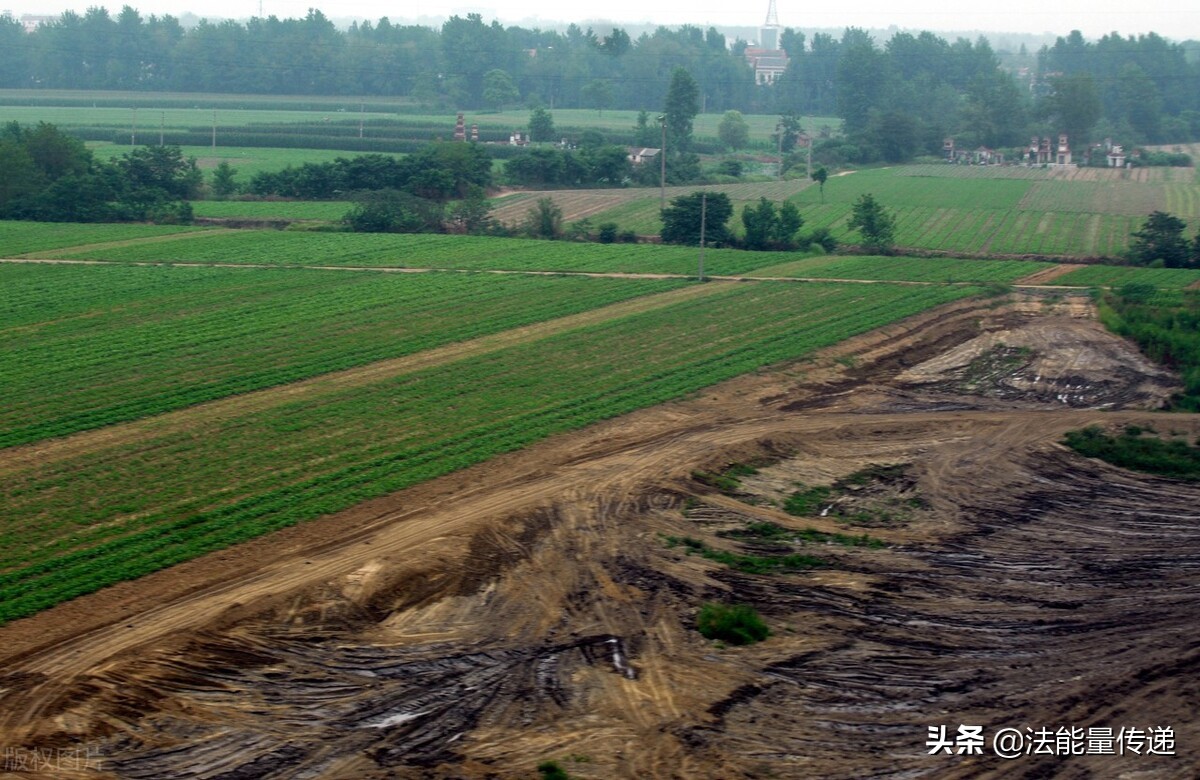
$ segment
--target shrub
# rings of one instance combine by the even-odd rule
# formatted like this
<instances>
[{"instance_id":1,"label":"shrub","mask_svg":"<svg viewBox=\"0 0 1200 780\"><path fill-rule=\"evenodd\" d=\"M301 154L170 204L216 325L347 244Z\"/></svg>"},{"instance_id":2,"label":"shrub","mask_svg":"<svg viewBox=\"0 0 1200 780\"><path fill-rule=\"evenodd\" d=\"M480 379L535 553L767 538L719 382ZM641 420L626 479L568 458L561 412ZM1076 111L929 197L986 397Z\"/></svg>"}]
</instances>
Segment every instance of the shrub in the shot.
<instances>
[{"instance_id":1,"label":"shrub","mask_svg":"<svg viewBox=\"0 0 1200 780\"><path fill-rule=\"evenodd\" d=\"M537 771L541 774L542 780L569 780L569 776L565 770L555 761L544 761L537 766Z\"/></svg>"},{"instance_id":2,"label":"shrub","mask_svg":"<svg viewBox=\"0 0 1200 780\"><path fill-rule=\"evenodd\" d=\"M618 237L618 228L617 223L607 222L599 225L597 229L597 239L599 243L609 244L617 242Z\"/></svg>"},{"instance_id":3,"label":"shrub","mask_svg":"<svg viewBox=\"0 0 1200 780\"><path fill-rule=\"evenodd\" d=\"M769 636L769 628L753 608L745 605L725 605L717 603L706 603L702 607L697 618L697 628L705 638L721 640L737 646L752 644L763 640Z\"/></svg>"}]
</instances>

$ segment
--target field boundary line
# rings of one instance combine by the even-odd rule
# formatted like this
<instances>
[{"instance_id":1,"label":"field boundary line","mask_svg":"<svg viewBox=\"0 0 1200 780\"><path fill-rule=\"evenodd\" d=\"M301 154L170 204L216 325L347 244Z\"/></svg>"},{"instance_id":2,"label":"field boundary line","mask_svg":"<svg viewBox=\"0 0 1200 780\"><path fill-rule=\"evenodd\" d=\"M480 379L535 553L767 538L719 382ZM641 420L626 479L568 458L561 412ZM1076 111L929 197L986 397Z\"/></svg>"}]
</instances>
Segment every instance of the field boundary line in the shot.
<instances>
[{"instance_id":1,"label":"field boundary line","mask_svg":"<svg viewBox=\"0 0 1200 780\"><path fill-rule=\"evenodd\" d=\"M684 301L709 296L729 289L725 284L695 285L639 297L579 313L522 326L476 338L445 345L340 371L321 374L289 383L272 386L122 423L0 450L0 475L17 472L33 462L40 466L110 447L127 445L147 436L161 436L193 429L211 420L227 419L261 411L280 405L360 386L545 338L563 332L650 311Z\"/></svg>"}]
</instances>

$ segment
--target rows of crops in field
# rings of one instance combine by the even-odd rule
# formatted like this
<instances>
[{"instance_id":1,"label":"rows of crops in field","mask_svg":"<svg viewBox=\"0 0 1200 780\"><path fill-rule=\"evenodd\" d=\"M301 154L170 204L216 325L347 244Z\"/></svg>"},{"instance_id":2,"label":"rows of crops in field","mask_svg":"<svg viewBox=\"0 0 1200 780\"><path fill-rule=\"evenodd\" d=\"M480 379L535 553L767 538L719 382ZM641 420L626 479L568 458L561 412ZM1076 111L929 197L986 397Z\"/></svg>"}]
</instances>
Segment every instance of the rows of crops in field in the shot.
<instances>
[{"instance_id":1,"label":"rows of crops in field","mask_svg":"<svg viewBox=\"0 0 1200 780\"><path fill-rule=\"evenodd\" d=\"M1048 267L1045 263L1026 261L864 256L844 257L843 256L805 258L751 272L750 276L928 282L963 283L1009 283Z\"/></svg>"},{"instance_id":2,"label":"rows of crops in field","mask_svg":"<svg viewBox=\"0 0 1200 780\"><path fill-rule=\"evenodd\" d=\"M964 209L896 206L888 208L896 218L896 243L900 246L967 254L991 253L1020 255L1031 254L1085 256L1115 256L1129 246L1131 232L1139 228L1144 218L1126 215L1023 211L1012 209ZM808 227L828 227L839 241L854 244L862 240L858 233L845 228L852 209L848 203L828 203L805 208L802 212Z\"/></svg>"},{"instance_id":3,"label":"rows of crops in field","mask_svg":"<svg viewBox=\"0 0 1200 780\"><path fill-rule=\"evenodd\" d=\"M517 270L695 274L699 255L694 247L554 242L520 239L426 234L416 235L287 232L246 230L204 236L203 240L182 239L167 246L128 246L61 252L59 256L129 262L176 262L454 269L473 270ZM707 250L705 264L711 274L738 274L778 260L760 253L730 250Z\"/></svg>"},{"instance_id":4,"label":"rows of crops in field","mask_svg":"<svg viewBox=\"0 0 1200 780\"><path fill-rule=\"evenodd\" d=\"M1200 187L1196 183L1190 184L1171 183L1164 185L1165 202L1165 210L1170 213L1186 220L1193 220L1200 219Z\"/></svg>"},{"instance_id":5,"label":"rows of crops in field","mask_svg":"<svg viewBox=\"0 0 1200 780\"><path fill-rule=\"evenodd\" d=\"M852 203L861 195L869 193L884 205L898 207L942 207L962 209L1015 209L1030 188L1030 182L1011 179L986 180L906 175L898 175L897 170L889 168L858 171L833 177L825 185L824 202L829 203ZM821 202L822 198L818 188L811 188L793 198L800 204L812 204Z\"/></svg>"},{"instance_id":6,"label":"rows of crops in field","mask_svg":"<svg viewBox=\"0 0 1200 780\"><path fill-rule=\"evenodd\" d=\"M1073 212L1097 214L1119 214L1144 216L1152 211L1165 209L1168 199L1166 185L1150 185L1133 182L1112 181L1106 182L1056 181L1034 182L1018 207L1023 210L1045 212Z\"/></svg>"},{"instance_id":7,"label":"rows of crops in field","mask_svg":"<svg viewBox=\"0 0 1200 780\"><path fill-rule=\"evenodd\" d=\"M1193 168L1152 167L1128 169L1039 166L986 166L952 165L943 163L906 165L893 169L901 176L929 176L943 178L957 178L983 180L1004 179L1021 179L1035 181L1112 182L1161 183L1166 182L1193 182L1195 177Z\"/></svg>"},{"instance_id":8,"label":"rows of crops in field","mask_svg":"<svg viewBox=\"0 0 1200 780\"><path fill-rule=\"evenodd\" d=\"M0 221L0 258L9 258L28 253L98 243L148 238L193 231L198 228L179 226L162 226L119 224L89 224Z\"/></svg>"},{"instance_id":9,"label":"rows of crops in field","mask_svg":"<svg viewBox=\"0 0 1200 780\"><path fill-rule=\"evenodd\" d=\"M596 222L614 221L623 229L633 229L642 234L633 224L650 224L659 225L658 214L661 202L661 191L651 188L616 188L595 190L559 190L519 192L494 199L492 215L500 221L510 224L522 221L538 199L549 198L562 210L564 219L569 222L589 218ZM736 204L756 202L762 197L777 201L785 200L812 186L811 182L803 178L782 181L669 187L665 190L666 200L696 192L724 193ZM636 217L629 219L628 206L637 201ZM658 233L658 227L647 232Z\"/></svg>"},{"instance_id":10,"label":"rows of crops in field","mask_svg":"<svg viewBox=\"0 0 1200 780\"><path fill-rule=\"evenodd\" d=\"M1167 289L1182 289L1200 282L1200 269L1175 269L1120 266L1088 266L1076 270L1055 279L1050 284L1063 285L1100 286L1119 287L1128 283L1146 284Z\"/></svg>"},{"instance_id":11,"label":"rows of crops in field","mask_svg":"<svg viewBox=\"0 0 1200 780\"><path fill-rule=\"evenodd\" d=\"M192 204L195 217L206 218L266 220L274 219L338 221L352 208L353 203L342 201L197 201Z\"/></svg>"},{"instance_id":12,"label":"rows of crops in field","mask_svg":"<svg viewBox=\"0 0 1200 780\"><path fill-rule=\"evenodd\" d=\"M5 477L0 493L0 620L8 620L120 580L126 579L455 470L559 432L656 404L771 363L791 359L968 293L964 288L866 285L742 283L706 297L572 331L473 358L296 401L209 424L201 430L166 433L139 442L49 462L31 462ZM110 359L133 368L119 354Z\"/></svg>"},{"instance_id":13,"label":"rows of crops in field","mask_svg":"<svg viewBox=\"0 0 1200 780\"><path fill-rule=\"evenodd\" d=\"M163 268L0 265L0 284L7 292L0 317L0 398L0 446L8 446L129 420L500 331L680 286L668 281L476 275L340 274L257 269Z\"/></svg>"}]
</instances>

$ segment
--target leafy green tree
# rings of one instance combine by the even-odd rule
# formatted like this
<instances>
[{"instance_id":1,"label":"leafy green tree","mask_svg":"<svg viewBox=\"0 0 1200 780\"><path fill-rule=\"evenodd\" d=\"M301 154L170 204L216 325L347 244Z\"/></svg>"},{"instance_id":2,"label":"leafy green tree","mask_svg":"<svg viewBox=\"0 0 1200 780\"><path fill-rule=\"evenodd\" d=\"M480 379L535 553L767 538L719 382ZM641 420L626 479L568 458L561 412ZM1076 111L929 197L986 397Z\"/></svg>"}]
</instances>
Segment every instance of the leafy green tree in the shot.
<instances>
[{"instance_id":1,"label":"leafy green tree","mask_svg":"<svg viewBox=\"0 0 1200 780\"><path fill-rule=\"evenodd\" d=\"M771 136L777 147L785 155L795 149L799 136L804 132L799 115L789 113L780 116L775 133Z\"/></svg>"},{"instance_id":2,"label":"leafy green tree","mask_svg":"<svg viewBox=\"0 0 1200 780\"><path fill-rule=\"evenodd\" d=\"M556 239L561 237L563 233L563 214L561 209L550 197L544 197L537 200L535 205L529 209L523 228L525 233L534 237L550 239Z\"/></svg>"},{"instance_id":3,"label":"leafy green tree","mask_svg":"<svg viewBox=\"0 0 1200 780\"><path fill-rule=\"evenodd\" d=\"M651 126L649 122L649 113L643 109L639 111L636 124L634 129L635 135L635 142L639 147L650 148L657 148L660 143L660 128L656 126Z\"/></svg>"},{"instance_id":4,"label":"leafy green tree","mask_svg":"<svg viewBox=\"0 0 1200 780\"><path fill-rule=\"evenodd\" d=\"M446 223L448 232L460 234L477 235L485 235L491 233L497 224L490 214L492 207L483 190L471 193L467 198L450 203L446 211Z\"/></svg>"},{"instance_id":5,"label":"leafy green tree","mask_svg":"<svg viewBox=\"0 0 1200 780\"><path fill-rule=\"evenodd\" d=\"M784 201L780 207L774 238L775 242L786 248L793 246L796 235L803 225L804 221L799 209L793 201Z\"/></svg>"},{"instance_id":6,"label":"leafy green tree","mask_svg":"<svg viewBox=\"0 0 1200 780\"><path fill-rule=\"evenodd\" d=\"M893 249L895 226L894 217L868 192L858 198L852 207L852 215L846 226L851 230L858 230L862 237L864 249L881 254L888 254Z\"/></svg>"},{"instance_id":7,"label":"leafy green tree","mask_svg":"<svg viewBox=\"0 0 1200 780\"><path fill-rule=\"evenodd\" d=\"M828 178L828 170L824 167L819 167L812 173L812 179L818 183L821 201L822 205L824 202L824 186Z\"/></svg>"},{"instance_id":8,"label":"leafy green tree","mask_svg":"<svg viewBox=\"0 0 1200 780\"><path fill-rule=\"evenodd\" d=\"M749 142L749 126L740 111L730 110L725 112L718 126L718 137L725 146L734 150L744 148Z\"/></svg>"},{"instance_id":9,"label":"leafy green tree","mask_svg":"<svg viewBox=\"0 0 1200 780\"><path fill-rule=\"evenodd\" d=\"M1091 130L1101 116L1102 108L1093 78L1090 74L1082 73L1077 75L1062 76L1051 81L1053 92L1042 101L1040 112L1042 116L1056 123L1056 128L1067 134L1069 142L1076 148L1083 148L1088 140Z\"/></svg>"},{"instance_id":10,"label":"leafy green tree","mask_svg":"<svg viewBox=\"0 0 1200 780\"><path fill-rule=\"evenodd\" d=\"M495 110L501 109L504 105L516 102L520 99L520 94L510 75L506 71L499 69L493 69L484 74L483 81L483 96L484 102Z\"/></svg>"},{"instance_id":11,"label":"leafy green tree","mask_svg":"<svg viewBox=\"0 0 1200 780\"><path fill-rule=\"evenodd\" d=\"M1132 234L1134 239L1130 250L1133 257L1142 264L1161 262L1165 267L1174 268L1189 266L1189 245L1183 234L1187 224L1182 220L1163 211L1154 211L1149 216L1141 228Z\"/></svg>"},{"instance_id":12,"label":"leafy green tree","mask_svg":"<svg viewBox=\"0 0 1200 780\"><path fill-rule=\"evenodd\" d=\"M580 94L585 103L596 109L602 117L603 110L612 106L614 96L611 84L606 80L598 79L590 82L582 88Z\"/></svg>"},{"instance_id":13,"label":"leafy green tree","mask_svg":"<svg viewBox=\"0 0 1200 780\"><path fill-rule=\"evenodd\" d=\"M442 233L443 213L441 204L420 198L399 190L381 190L363 194L343 218L343 222L356 232L403 233Z\"/></svg>"},{"instance_id":14,"label":"leafy green tree","mask_svg":"<svg viewBox=\"0 0 1200 780\"><path fill-rule=\"evenodd\" d=\"M706 193L706 207L702 203L705 193L696 192L674 198L662 213L662 223L661 238L664 243L699 245L701 232L702 208L704 212L705 245L715 246L727 243L729 239L728 222L733 212L732 204L725 193Z\"/></svg>"},{"instance_id":15,"label":"leafy green tree","mask_svg":"<svg viewBox=\"0 0 1200 780\"><path fill-rule=\"evenodd\" d=\"M124 175L126 185L132 190L143 192L157 190L170 199L190 199L196 196L202 183L203 178L194 158L185 158L179 146L150 146L136 148L117 159L116 164Z\"/></svg>"},{"instance_id":16,"label":"leafy green tree","mask_svg":"<svg viewBox=\"0 0 1200 780\"><path fill-rule=\"evenodd\" d=\"M745 206L742 213L742 221L744 229L744 244L747 249L760 251L770 248L778 232L778 216L774 205L763 196L758 204Z\"/></svg>"},{"instance_id":17,"label":"leafy green tree","mask_svg":"<svg viewBox=\"0 0 1200 780\"><path fill-rule=\"evenodd\" d=\"M545 108L537 107L531 113L529 124L530 140L534 142L546 142L553 141L555 137L555 129L552 115Z\"/></svg>"},{"instance_id":18,"label":"leafy green tree","mask_svg":"<svg viewBox=\"0 0 1200 780\"><path fill-rule=\"evenodd\" d=\"M699 113L699 87L692 75L684 67L677 67L673 70L664 105L664 114L666 118L666 129L670 153L677 155L687 151L690 147L692 137L694 117Z\"/></svg>"},{"instance_id":19,"label":"leafy green tree","mask_svg":"<svg viewBox=\"0 0 1200 780\"><path fill-rule=\"evenodd\" d=\"M870 132L874 144L882 154L884 160L892 164L907 162L916 154L919 142L917 122L912 116L896 111L874 114L870 122Z\"/></svg>"},{"instance_id":20,"label":"leafy green tree","mask_svg":"<svg viewBox=\"0 0 1200 780\"><path fill-rule=\"evenodd\" d=\"M236 193L239 188L235 179L237 171L226 161L221 161L213 172L212 179L212 188L213 194L220 198L224 198Z\"/></svg>"}]
</instances>

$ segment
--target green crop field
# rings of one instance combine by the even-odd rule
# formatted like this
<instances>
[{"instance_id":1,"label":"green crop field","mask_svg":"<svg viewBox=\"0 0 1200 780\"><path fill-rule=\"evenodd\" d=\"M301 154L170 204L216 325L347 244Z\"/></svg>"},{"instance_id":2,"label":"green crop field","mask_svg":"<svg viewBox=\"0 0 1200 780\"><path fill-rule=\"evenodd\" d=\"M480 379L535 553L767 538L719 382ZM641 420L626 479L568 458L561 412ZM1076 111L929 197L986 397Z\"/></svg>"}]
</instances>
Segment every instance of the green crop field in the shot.
<instances>
[{"instance_id":1,"label":"green crop field","mask_svg":"<svg viewBox=\"0 0 1200 780\"><path fill-rule=\"evenodd\" d=\"M331 149L320 149L218 146L215 151L209 146L193 146L185 145L180 147L185 157L196 157L198 167L207 172L215 168L222 162L227 162L235 171L235 181L243 185L248 184L254 175L261 172L274 172L289 166L297 167L307 163L321 163L330 162L337 158L354 156L357 152ZM108 160L128 153L132 147L128 145L99 142L87 144L98 158ZM384 153L396 158L404 155Z\"/></svg>"},{"instance_id":2,"label":"green crop field","mask_svg":"<svg viewBox=\"0 0 1200 780\"><path fill-rule=\"evenodd\" d=\"M203 218L244 219L275 219L339 221L352 207L353 203L341 201L196 201L192 203L195 216Z\"/></svg>"},{"instance_id":3,"label":"green crop field","mask_svg":"<svg viewBox=\"0 0 1200 780\"><path fill-rule=\"evenodd\" d=\"M293 399L281 392L274 405L256 407L185 430L151 428L138 440L12 463L0 490L0 622L12 619L121 580L128 579L267 532L328 513L527 445L548 435L666 401L767 364L802 357L817 349L974 291L961 287L763 283L715 286L708 295L566 331L485 354ZM121 328L113 322L114 347L103 356L113 374L142 372L141 340L120 338ZM291 332L300 340L323 337L308 317L324 306L321 296L291 310ZM239 299L209 302L207 310L216 322L236 321ZM93 295L87 284L65 286L58 305L67 310L87 310L72 298ZM18 391L29 397L45 386L42 378L25 373ZM439 275L421 275L406 282L418 286L446 284ZM567 298L604 280L579 280L579 288L558 288ZM129 274L167 274L173 269L116 269ZM333 273L283 272L333 282ZM49 316L21 328L52 327L57 318ZM287 305L281 295L263 310ZM393 322L407 320L403 311L392 311ZM163 339L173 323L160 320ZM192 327L186 319L173 324L183 331ZM244 276L247 283L264 277L262 272ZM237 270L220 272L222 278L237 278ZM463 317L471 306L451 308ZM538 295L521 296L528 306Z\"/></svg>"},{"instance_id":4,"label":"green crop field","mask_svg":"<svg viewBox=\"0 0 1200 780\"><path fill-rule=\"evenodd\" d=\"M506 224L519 224L539 198L549 198L562 210L565 221L573 222L589 218L593 224L616 222L622 230L632 230L640 235L654 235L661 231L661 191L654 188L616 188L608 189L518 192L493 199L493 217ZM814 185L806 179L790 179L782 181L754 182L692 186L674 186L665 188L665 200L697 192L723 193L729 197L738 215L745 205L756 203L763 197L775 201L785 200ZM738 231L740 216L735 216L731 226Z\"/></svg>"},{"instance_id":5,"label":"green crop field","mask_svg":"<svg viewBox=\"0 0 1200 780\"><path fill-rule=\"evenodd\" d=\"M1053 280L1047 284L1118 287L1128 283L1147 284L1166 289L1182 289L1200 282L1200 270L1109 266L1088 266L1071 272Z\"/></svg>"},{"instance_id":6,"label":"green crop field","mask_svg":"<svg viewBox=\"0 0 1200 780\"><path fill-rule=\"evenodd\" d=\"M99 243L149 238L195 231L199 228L183 226L160 226L121 224L89 224L0 221L0 258L8 258L29 253Z\"/></svg>"},{"instance_id":7,"label":"green crop field","mask_svg":"<svg viewBox=\"0 0 1200 780\"><path fill-rule=\"evenodd\" d=\"M1102 169L1053 169L923 165L860 171L830 179L825 187L824 204L818 190L810 187L795 196L809 227L829 227L839 240L856 244L861 238L846 228L854 200L868 192L893 213L897 220L896 241L898 246L968 254L992 254L1117 257L1129 246L1131 233L1139 228L1150 210L1168 208L1191 220L1200 206L1200 186L1170 180L1165 176L1136 178L1124 177L1139 171L1109 171Z\"/></svg>"},{"instance_id":8,"label":"green crop field","mask_svg":"<svg viewBox=\"0 0 1200 780\"><path fill-rule=\"evenodd\" d=\"M175 262L454 269L465 270L512 270L695 274L699 251L686 247L620 244L571 243L469 236L282 232L276 231L246 230L172 241L169 246L133 245L75 251L65 250L56 254L61 257L129 262ZM742 273L763 265L782 262L786 255L711 249L706 252L706 271L715 275Z\"/></svg>"},{"instance_id":9,"label":"green crop field","mask_svg":"<svg viewBox=\"0 0 1200 780\"><path fill-rule=\"evenodd\" d=\"M676 286L680 282L514 276L374 274L339 274L253 269L161 268L0 265L6 303L0 323L0 364L7 368L0 377L0 446L9 446L169 411L197 403L376 361L580 311Z\"/></svg>"},{"instance_id":10,"label":"green crop field","mask_svg":"<svg viewBox=\"0 0 1200 780\"><path fill-rule=\"evenodd\" d=\"M883 257L864 256L840 257L810 257L752 271L748 276L782 277L961 283L1010 283L1048 267L1045 263L1025 261L979 260L948 258Z\"/></svg>"}]
</instances>

